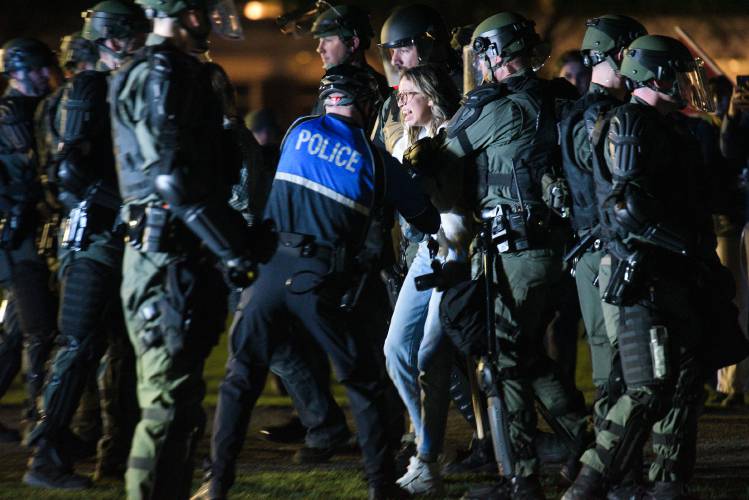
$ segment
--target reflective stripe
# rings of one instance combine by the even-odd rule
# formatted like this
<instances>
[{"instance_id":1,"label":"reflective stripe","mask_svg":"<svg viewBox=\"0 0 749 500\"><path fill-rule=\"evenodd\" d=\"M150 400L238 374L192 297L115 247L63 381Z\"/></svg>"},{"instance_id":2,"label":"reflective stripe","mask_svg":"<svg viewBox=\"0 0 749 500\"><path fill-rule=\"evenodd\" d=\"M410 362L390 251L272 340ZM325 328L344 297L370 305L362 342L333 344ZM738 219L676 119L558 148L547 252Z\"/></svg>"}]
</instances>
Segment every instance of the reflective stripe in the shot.
<instances>
[{"instance_id":1,"label":"reflective stripe","mask_svg":"<svg viewBox=\"0 0 749 500\"><path fill-rule=\"evenodd\" d=\"M128 468L132 469L136 469L150 471L155 468L155 460L151 458L143 457L130 457L128 461Z\"/></svg>"},{"instance_id":2,"label":"reflective stripe","mask_svg":"<svg viewBox=\"0 0 749 500\"><path fill-rule=\"evenodd\" d=\"M276 172L276 179L287 181L304 187L316 192L333 200L366 216L370 215L370 208L363 205L327 187L313 181L300 176L284 172Z\"/></svg>"},{"instance_id":3,"label":"reflective stripe","mask_svg":"<svg viewBox=\"0 0 749 500\"><path fill-rule=\"evenodd\" d=\"M174 409L166 409L151 407L147 407L142 410L141 417L142 419L158 421L168 421L172 419L174 413Z\"/></svg>"}]
</instances>

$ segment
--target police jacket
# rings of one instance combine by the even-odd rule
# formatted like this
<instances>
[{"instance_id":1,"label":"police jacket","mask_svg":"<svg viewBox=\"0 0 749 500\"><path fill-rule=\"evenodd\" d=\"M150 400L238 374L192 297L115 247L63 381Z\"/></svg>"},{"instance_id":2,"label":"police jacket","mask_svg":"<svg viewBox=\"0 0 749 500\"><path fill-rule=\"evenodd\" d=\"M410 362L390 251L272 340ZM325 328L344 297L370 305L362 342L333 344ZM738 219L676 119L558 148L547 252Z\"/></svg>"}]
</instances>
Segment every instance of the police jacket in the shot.
<instances>
[{"instance_id":1,"label":"police jacket","mask_svg":"<svg viewBox=\"0 0 749 500\"><path fill-rule=\"evenodd\" d=\"M355 253L362 245L370 223L381 205L392 205L408 221L424 232L435 233L439 228L439 214L416 184L390 156L382 154L372 145L363 129L344 117L332 114L300 118L292 125L282 143L281 154L265 213L266 217L273 219L279 231L297 233L314 236L317 241Z\"/></svg>"}]
</instances>

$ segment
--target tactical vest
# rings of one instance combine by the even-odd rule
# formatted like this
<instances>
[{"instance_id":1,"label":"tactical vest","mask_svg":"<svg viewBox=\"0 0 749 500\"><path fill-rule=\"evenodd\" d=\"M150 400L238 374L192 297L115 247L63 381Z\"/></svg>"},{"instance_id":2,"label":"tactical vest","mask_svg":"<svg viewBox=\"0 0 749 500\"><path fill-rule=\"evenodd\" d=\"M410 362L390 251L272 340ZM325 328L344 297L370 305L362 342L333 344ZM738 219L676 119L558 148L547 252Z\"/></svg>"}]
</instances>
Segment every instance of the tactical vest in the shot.
<instances>
[{"instance_id":1,"label":"tactical vest","mask_svg":"<svg viewBox=\"0 0 749 500\"><path fill-rule=\"evenodd\" d=\"M542 206L543 202L541 181L544 175L555 177L561 176L561 154L558 145L557 125L559 114L558 108L561 100L569 100L572 96L564 85L555 80L549 81L540 79L531 74L511 78L507 83L481 86L467 94L464 107L473 107L472 116L462 118L468 122L467 126L480 115L482 107L495 100L505 98L514 101L535 123L535 131L531 140L525 145L519 147L517 156L513 158L513 172L491 173L487 171L488 161L481 156L487 154L482 151L476 159L476 182L478 199L484 199L489 193L491 188L503 188L512 193L512 198L518 203ZM447 127L450 134L450 128L460 129L461 123L451 122Z\"/></svg>"},{"instance_id":2,"label":"tactical vest","mask_svg":"<svg viewBox=\"0 0 749 500\"><path fill-rule=\"evenodd\" d=\"M577 165L575 150L576 146L573 135L576 125L583 121L589 138L595 127L596 122L610 109L621 102L607 94L600 92L590 92L575 102L571 109L560 125L560 142L564 174L570 191L572 203L572 226L577 231L592 228L599 222L599 216L598 201L596 195L596 185L593 171L588 170L586 166ZM595 148L591 145L594 155L601 154L600 148Z\"/></svg>"},{"instance_id":3,"label":"tactical vest","mask_svg":"<svg viewBox=\"0 0 749 500\"><path fill-rule=\"evenodd\" d=\"M281 148L281 154L265 214L274 220L279 231L300 233L315 236L317 240L336 246L344 246L350 252L358 252L364 242L371 220L375 217L382 191L378 186L383 186L381 159L368 140L363 129L346 123L344 119L332 115L300 118L288 131Z\"/></svg>"},{"instance_id":4,"label":"tactical vest","mask_svg":"<svg viewBox=\"0 0 749 500\"><path fill-rule=\"evenodd\" d=\"M57 112L64 88L65 87L61 87L45 98L39 106L35 120L36 124L35 134L37 142L37 150L42 166L44 167L48 177L53 178L55 174L53 164L55 155L60 139L59 125L57 121Z\"/></svg>"},{"instance_id":5,"label":"tactical vest","mask_svg":"<svg viewBox=\"0 0 749 500\"><path fill-rule=\"evenodd\" d=\"M222 151L223 119L221 101L211 87L210 78L211 69L207 65L167 44L148 46L137 52L135 56L115 74L111 81L109 98L112 109L112 131L115 138L115 154L120 193L125 203L141 201L154 193L153 178L161 172L169 172L174 168L180 168L192 188L228 201L230 196ZM155 151L143 151L137 134L158 133L158 144L154 145ZM165 88L168 92L166 100L161 93Z\"/></svg>"}]
</instances>

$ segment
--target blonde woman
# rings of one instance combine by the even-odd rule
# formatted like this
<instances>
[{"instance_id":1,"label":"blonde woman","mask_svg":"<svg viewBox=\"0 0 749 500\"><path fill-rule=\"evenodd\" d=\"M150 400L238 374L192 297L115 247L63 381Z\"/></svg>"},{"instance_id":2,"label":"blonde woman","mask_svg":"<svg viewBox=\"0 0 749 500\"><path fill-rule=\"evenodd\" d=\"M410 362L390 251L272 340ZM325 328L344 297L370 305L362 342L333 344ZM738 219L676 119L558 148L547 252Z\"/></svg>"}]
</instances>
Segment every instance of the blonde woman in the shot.
<instances>
[{"instance_id":1,"label":"blonde woman","mask_svg":"<svg viewBox=\"0 0 749 500\"><path fill-rule=\"evenodd\" d=\"M443 334L439 319L439 308L442 292L435 289L420 291L416 289L416 278L433 272L431 265L434 258L449 267L467 270L467 249L470 233L466 225L469 218L451 206L441 213L442 224L438 239L438 250L430 238L421 238L407 227L403 227L405 237L421 240L417 254L410 267L396 303L384 348L388 373L397 389L409 413L416 435L417 455L411 458L407 473L397 481L400 487L413 494L440 494L444 492L437 459L442 449L449 401L449 379L452 366L452 346ZM400 160L407 148L423 137L434 137L458 108L459 94L447 73L438 66L425 65L408 69L403 72L398 89L397 100L404 129L403 137L396 143L391 154ZM432 192L432 198L444 198L444 193Z\"/></svg>"}]
</instances>

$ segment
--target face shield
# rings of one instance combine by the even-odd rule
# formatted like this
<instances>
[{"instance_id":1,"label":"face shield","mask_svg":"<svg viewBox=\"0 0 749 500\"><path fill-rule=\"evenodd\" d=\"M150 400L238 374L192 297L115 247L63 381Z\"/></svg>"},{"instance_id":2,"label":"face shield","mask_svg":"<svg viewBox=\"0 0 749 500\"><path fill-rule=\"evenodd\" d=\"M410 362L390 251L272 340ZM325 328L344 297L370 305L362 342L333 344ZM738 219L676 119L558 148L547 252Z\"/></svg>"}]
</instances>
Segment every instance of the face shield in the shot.
<instances>
[{"instance_id":1,"label":"face shield","mask_svg":"<svg viewBox=\"0 0 749 500\"><path fill-rule=\"evenodd\" d=\"M399 83L401 71L428 62L434 44L434 40L429 34L425 34L419 37L408 38L382 44L378 44L379 50L386 76L391 87L396 87Z\"/></svg>"},{"instance_id":2,"label":"face shield","mask_svg":"<svg viewBox=\"0 0 749 500\"><path fill-rule=\"evenodd\" d=\"M696 58L690 70L686 71L676 71L676 77L675 84L678 90L679 97L683 100L685 104L698 111L707 112L711 112L715 111L714 102L706 86L706 79L704 63L700 58Z\"/></svg>"},{"instance_id":3,"label":"face shield","mask_svg":"<svg viewBox=\"0 0 749 500\"><path fill-rule=\"evenodd\" d=\"M208 15L210 22L212 31L223 38L231 40L243 40L244 38L239 16L237 12L235 3L231 0L220 0L209 10Z\"/></svg>"},{"instance_id":4,"label":"face shield","mask_svg":"<svg viewBox=\"0 0 749 500\"><path fill-rule=\"evenodd\" d=\"M469 44L463 47L463 90L465 94L473 90L485 81L491 81L491 78L486 60L486 53L476 53L473 46Z\"/></svg>"}]
</instances>

